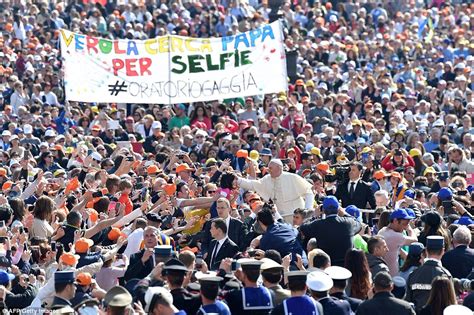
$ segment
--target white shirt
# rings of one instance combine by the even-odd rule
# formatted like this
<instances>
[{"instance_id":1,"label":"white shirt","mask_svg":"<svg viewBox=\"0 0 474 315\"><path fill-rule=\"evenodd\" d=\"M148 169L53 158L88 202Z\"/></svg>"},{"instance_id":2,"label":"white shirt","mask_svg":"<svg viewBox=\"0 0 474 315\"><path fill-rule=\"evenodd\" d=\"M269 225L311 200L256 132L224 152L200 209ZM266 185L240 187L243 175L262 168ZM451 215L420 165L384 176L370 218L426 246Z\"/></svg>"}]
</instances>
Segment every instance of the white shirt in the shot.
<instances>
[{"instance_id":1,"label":"white shirt","mask_svg":"<svg viewBox=\"0 0 474 315\"><path fill-rule=\"evenodd\" d=\"M215 261L215 258L217 255L223 244L227 238L227 236L222 239L217 241L217 245L213 250L211 257L211 261L210 259L211 264L214 263L216 262L212 260L214 259Z\"/></svg>"},{"instance_id":2,"label":"white shirt","mask_svg":"<svg viewBox=\"0 0 474 315\"><path fill-rule=\"evenodd\" d=\"M353 182L354 184L354 191L355 191L359 181L359 179L354 181L349 181L348 186L348 192L352 191L351 190L351 186Z\"/></svg>"},{"instance_id":3,"label":"white shirt","mask_svg":"<svg viewBox=\"0 0 474 315\"><path fill-rule=\"evenodd\" d=\"M228 216L225 220L226 225L227 227L227 231L229 231L230 223L231 216L229 214Z\"/></svg>"}]
</instances>

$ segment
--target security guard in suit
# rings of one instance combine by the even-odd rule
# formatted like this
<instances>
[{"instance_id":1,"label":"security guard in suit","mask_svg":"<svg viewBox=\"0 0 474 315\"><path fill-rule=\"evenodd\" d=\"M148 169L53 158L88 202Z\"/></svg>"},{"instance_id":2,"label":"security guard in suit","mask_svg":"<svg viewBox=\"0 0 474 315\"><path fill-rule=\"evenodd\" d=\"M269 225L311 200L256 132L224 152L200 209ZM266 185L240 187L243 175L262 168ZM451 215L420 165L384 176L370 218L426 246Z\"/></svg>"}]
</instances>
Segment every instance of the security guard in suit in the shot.
<instances>
[{"instance_id":1,"label":"security guard in suit","mask_svg":"<svg viewBox=\"0 0 474 315\"><path fill-rule=\"evenodd\" d=\"M326 273L318 270L319 271L314 271L308 274L306 283L310 290L312 297L322 305L324 314L339 315L349 315L353 314L350 305L348 301L338 299L329 295L329 291L333 286L333 281L330 276Z\"/></svg>"},{"instance_id":2,"label":"security guard in suit","mask_svg":"<svg viewBox=\"0 0 474 315\"><path fill-rule=\"evenodd\" d=\"M69 301L74 297L76 292L75 277L74 271L57 271L54 275L55 296L52 303L51 310L57 310L66 307L72 307L72 305Z\"/></svg>"},{"instance_id":3,"label":"security guard in suit","mask_svg":"<svg viewBox=\"0 0 474 315\"><path fill-rule=\"evenodd\" d=\"M441 258L444 253L444 238L440 236L427 236L426 247L427 257L423 265L413 271L408 278L405 299L409 302L414 303L417 314L426 303L430 294L431 284L434 278L438 276L445 276L452 279L450 272L441 265Z\"/></svg>"},{"instance_id":4,"label":"security guard in suit","mask_svg":"<svg viewBox=\"0 0 474 315\"><path fill-rule=\"evenodd\" d=\"M243 277L242 281L244 285L244 288L237 290L230 291L226 296L225 299L233 315L269 315L275 305L275 298L273 292L264 286L257 285L257 281L260 275L260 267L263 262L255 259L244 258L237 261L242 269Z\"/></svg>"},{"instance_id":5,"label":"security guard in suit","mask_svg":"<svg viewBox=\"0 0 474 315\"><path fill-rule=\"evenodd\" d=\"M306 282L308 271L292 271L285 274L288 280L288 287L291 292L291 297L287 298L273 310L272 315L319 315L323 315L323 308L321 304L306 294L307 289Z\"/></svg>"}]
</instances>

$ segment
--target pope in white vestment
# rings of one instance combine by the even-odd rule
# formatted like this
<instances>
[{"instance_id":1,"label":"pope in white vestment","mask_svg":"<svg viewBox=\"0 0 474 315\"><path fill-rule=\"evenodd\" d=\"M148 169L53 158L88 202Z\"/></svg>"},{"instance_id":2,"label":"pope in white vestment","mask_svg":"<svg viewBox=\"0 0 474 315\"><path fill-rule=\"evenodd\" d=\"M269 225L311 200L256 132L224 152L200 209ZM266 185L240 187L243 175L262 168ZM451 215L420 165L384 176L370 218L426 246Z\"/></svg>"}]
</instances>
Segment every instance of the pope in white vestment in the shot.
<instances>
[{"instance_id":1,"label":"pope in white vestment","mask_svg":"<svg viewBox=\"0 0 474 315\"><path fill-rule=\"evenodd\" d=\"M279 213L288 223L292 222L293 211L298 208L305 209L313 209L314 197L311 184L300 176L292 173L284 172L281 160L277 159L272 159L269 164L269 174L258 180L239 178L238 183L241 187L247 190L253 190L259 194L264 201L272 200L276 207Z\"/></svg>"}]
</instances>

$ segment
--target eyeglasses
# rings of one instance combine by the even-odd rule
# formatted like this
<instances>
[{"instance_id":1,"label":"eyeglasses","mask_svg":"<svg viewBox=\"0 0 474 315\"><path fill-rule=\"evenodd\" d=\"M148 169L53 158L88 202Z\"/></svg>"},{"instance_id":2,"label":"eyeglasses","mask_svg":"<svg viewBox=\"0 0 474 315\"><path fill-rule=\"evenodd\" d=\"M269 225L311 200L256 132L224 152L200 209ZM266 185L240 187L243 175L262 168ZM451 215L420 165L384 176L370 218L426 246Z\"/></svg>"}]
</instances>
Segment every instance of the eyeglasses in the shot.
<instances>
[{"instance_id":1,"label":"eyeglasses","mask_svg":"<svg viewBox=\"0 0 474 315\"><path fill-rule=\"evenodd\" d=\"M98 148L97 151L105 151L105 148Z\"/></svg>"},{"instance_id":2,"label":"eyeglasses","mask_svg":"<svg viewBox=\"0 0 474 315\"><path fill-rule=\"evenodd\" d=\"M206 191L211 194L212 193L216 193L216 191L214 190L208 190L210 191Z\"/></svg>"}]
</instances>

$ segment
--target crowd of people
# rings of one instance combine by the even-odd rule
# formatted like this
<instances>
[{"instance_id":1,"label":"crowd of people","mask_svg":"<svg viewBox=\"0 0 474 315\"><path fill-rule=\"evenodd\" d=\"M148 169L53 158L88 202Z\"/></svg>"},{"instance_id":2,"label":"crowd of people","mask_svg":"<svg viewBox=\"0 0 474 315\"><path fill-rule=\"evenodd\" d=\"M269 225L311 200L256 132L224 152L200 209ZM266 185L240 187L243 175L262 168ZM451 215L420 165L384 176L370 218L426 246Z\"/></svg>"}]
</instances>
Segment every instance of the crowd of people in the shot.
<instances>
[{"instance_id":1,"label":"crowd of people","mask_svg":"<svg viewBox=\"0 0 474 315\"><path fill-rule=\"evenodd\" d=\"M0 291L0 308L4 314L55 312L59 314L373 314L471 314L474 310L474 268L474 126L474 6L470 1L456 0L397 1L347 0L258 1L254 0L190 1L34 1L1 1L0 6ZM250 30L276 19L282 21L288 57L289 90L277 93L186 104L145 104L86 103L67 101L62 81L63 71L58 46L60 29L111 39L145 39L168 34L197 37L223 37Z\"/></svg>"}]
</instances>

